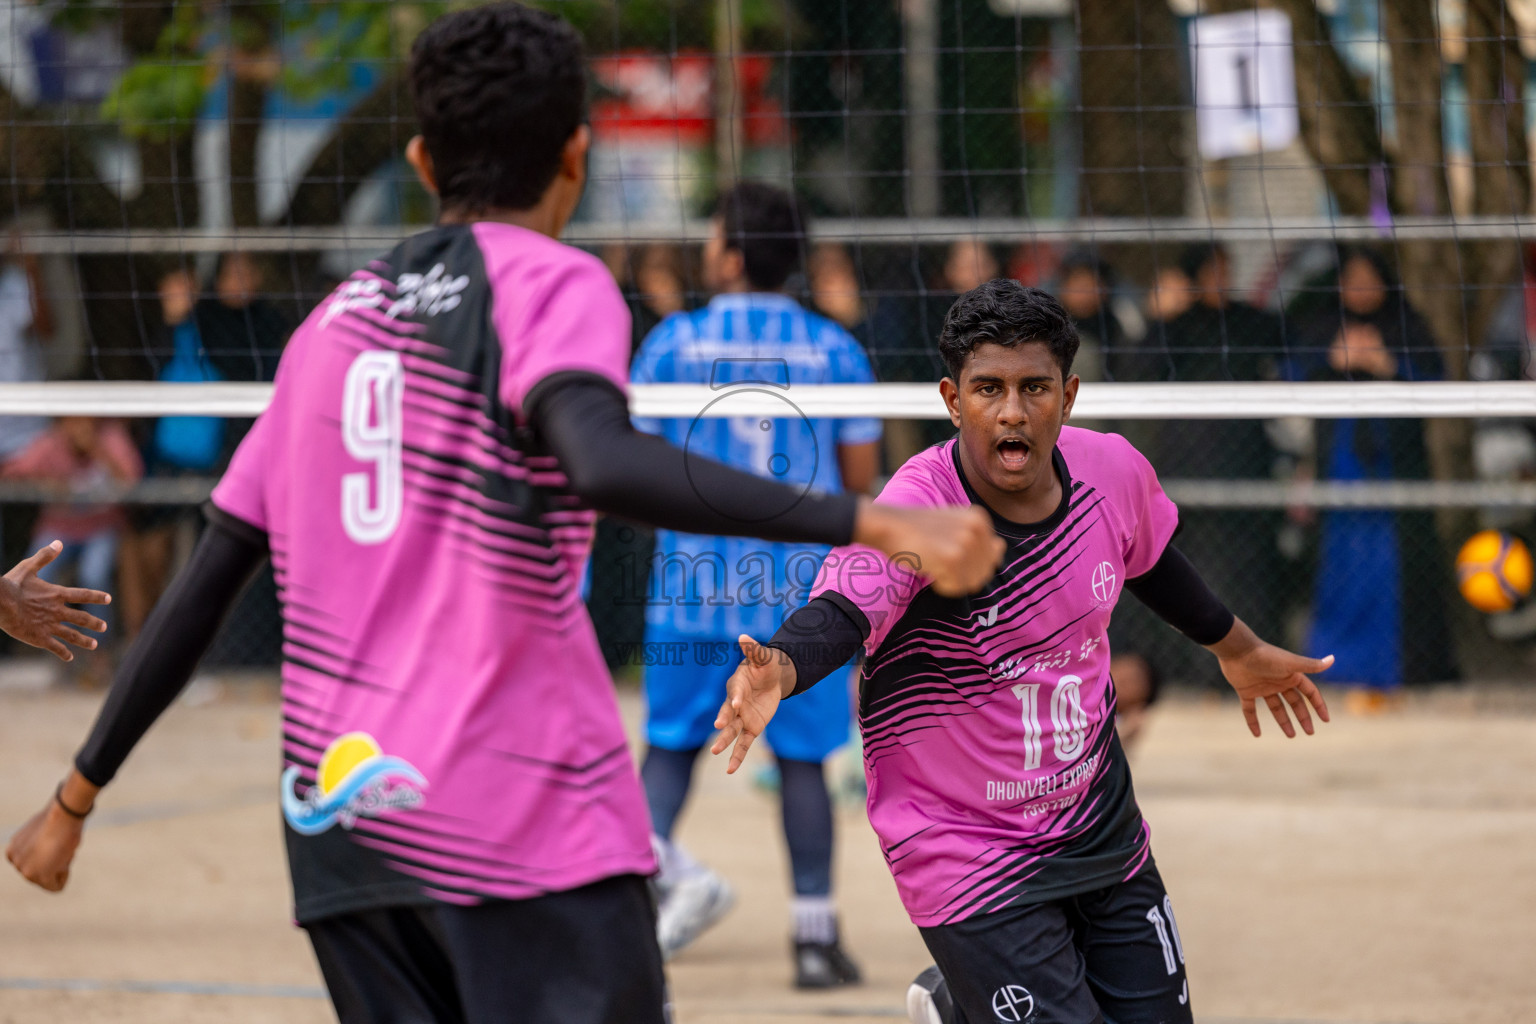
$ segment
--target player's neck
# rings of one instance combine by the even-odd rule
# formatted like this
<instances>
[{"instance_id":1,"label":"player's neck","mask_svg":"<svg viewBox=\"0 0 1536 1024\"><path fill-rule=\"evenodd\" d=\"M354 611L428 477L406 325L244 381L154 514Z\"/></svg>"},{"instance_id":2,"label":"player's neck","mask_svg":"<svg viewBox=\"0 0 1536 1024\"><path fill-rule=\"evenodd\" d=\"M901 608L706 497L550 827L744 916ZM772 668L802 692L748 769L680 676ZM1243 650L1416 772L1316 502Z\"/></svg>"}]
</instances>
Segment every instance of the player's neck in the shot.
<instances>
[{"instance_id":1,"label":"player's neck","mask_svg":"<svg viewBox=\"0 0 1536 1024\"><path fill-rule=\"evenodd\" d=\"M506 223L558 239L568 221L559 204L546 200L533 207L518 210L494 208L472 211L449 207L442 210L438 218L438 224L443 225L488 222Z\"/></svg>"},{"instance_id":2,"label":"player's neck","mask_svg":"<svg viewBox=\"0 0 1536 1024\"><path fill-rule=\"evenodd\" d=\"M997 515L1009 522L1024 526L1032 526L1048 519L1058 510L1064 493L1063 485L1055 463L1053 448L1048 466L1030 487L1022 491L1005 491L992 486L972 464L963 444L959 450L961 468L974 493Z\"/></svg>"}]
</instances>

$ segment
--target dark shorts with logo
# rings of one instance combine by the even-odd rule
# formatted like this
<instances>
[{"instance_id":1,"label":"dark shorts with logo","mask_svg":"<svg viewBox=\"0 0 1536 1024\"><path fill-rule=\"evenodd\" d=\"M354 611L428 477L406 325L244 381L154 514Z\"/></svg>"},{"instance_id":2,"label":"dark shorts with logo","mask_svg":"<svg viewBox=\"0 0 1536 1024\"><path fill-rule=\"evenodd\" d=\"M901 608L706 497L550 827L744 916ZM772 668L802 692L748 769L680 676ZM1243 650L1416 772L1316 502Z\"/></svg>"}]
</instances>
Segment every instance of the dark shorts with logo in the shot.
<instances>
[{"instance_id":1,"label":"dark shorts with logo","mask_svg":"<svg viewBox=\"0 0 1536 1024\"><path fill-rule=\"evenodd\" d=\"M322 918L305 925L341 1024L544 1024L666 1024L667 1014L661 954L656 939L654 908L645 880L633 875L611 878L570 891L517 901L493 901L466 907L438 904L376 908Z\"/></svg>"},{"instance_id":2,"label":"dark shorts with logo","mask_svg":"<svg viewBox=\"0 0 1536 1024\"><path fill-rule=\"evenodd\" d=\"M921 928L923 938L944 976L962 1024L1193 1024L1183 954L1169 899L1156 868L1150 864L1129 881L1073 897L1005 909L949 925Z\"/></svg>"}]
</instances>

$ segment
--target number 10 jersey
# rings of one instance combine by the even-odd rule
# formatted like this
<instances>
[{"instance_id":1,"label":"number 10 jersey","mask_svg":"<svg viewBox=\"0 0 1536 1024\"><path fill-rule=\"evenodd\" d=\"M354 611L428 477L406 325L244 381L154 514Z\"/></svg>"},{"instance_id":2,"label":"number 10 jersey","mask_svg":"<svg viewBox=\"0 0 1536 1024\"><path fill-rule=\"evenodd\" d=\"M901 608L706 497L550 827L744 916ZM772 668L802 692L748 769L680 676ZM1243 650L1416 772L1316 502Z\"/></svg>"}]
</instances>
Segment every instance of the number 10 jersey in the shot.
<instances>
[{"instance_id":1,"label":"number 10 jersey","mask_svg":"<svg viewBox=\"0 0 1536 1024\"><path fill-rule=\"evenodd\" d=\"M812 595L834 593L860 609L871 623L859 702L871 819L909 915L920 926L948 924L1023 902L1041 902L1098 889L1130 878L1150 862L1149 833L1134 799L1128 765L1116 734L1106 628L1125 581L1152 569L1177 527L1177 513L1145 459L1120 436L1064 426L1052 462L1063 484L1063 502L1048 520L1026 526L992 516L1008 547L1001 570L981 592L964 599L943 598L900 562L858 546L835 549L824 564ZM878 501L909 506L983 504L963 477L955 440L917 454L892 477Z\"/></svg>"}]
</instances>

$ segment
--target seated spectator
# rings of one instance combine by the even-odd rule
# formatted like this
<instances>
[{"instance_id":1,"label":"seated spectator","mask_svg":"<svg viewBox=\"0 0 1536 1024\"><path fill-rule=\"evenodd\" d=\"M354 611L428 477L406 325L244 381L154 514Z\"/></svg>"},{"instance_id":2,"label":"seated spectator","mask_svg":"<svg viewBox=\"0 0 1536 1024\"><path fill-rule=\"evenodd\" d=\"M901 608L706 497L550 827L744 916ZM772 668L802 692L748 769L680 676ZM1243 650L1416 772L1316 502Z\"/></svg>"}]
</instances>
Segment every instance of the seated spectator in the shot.
<instances>
[{"instance_id":1,"label":"seated spectator","mask_svg":"<svg viewBox=\"0 0 1536 1024\"><path fill-rule=\"evenodd\" d=\"M138 482L144 472L140 456L122 422L73 416L60 418L20 456L8 462L0 472L5 478L36 481L56 486L61 498L43 505L31 544L36 549L57 538L65 545L59 556L38 574L47 581L54 582L73 565L78 586L104 591L111 591L120 538L127 521L123 507L115 498L117 492ZM101 616L110 620L108 607Z\"/></svg>"},{"instance_id":2,"label":"seated spectator","mask_svg":"<svg viewBox=\"0 0 1536 1024\"><path fill-rule=\"evenodd\" d=\"M1321 515L1312 621L1306 651L1333 653L1337 662L1324 678L1371 688L1349 702L1356 710L1373 710L1383 705L1379 695L1408 682L1445 681L1456 674L1443 597L1452 590L1432 513L1426 510L1336 509ZM1329 419L1316 422L1316 475L1325 480L1364 481L1428 479L1430 475L1423 420L1393 419ZM1407 380L1412 360L1390 350L1380 331L1368 322L1345 322L1328 349L1326 364L1311 375L1314 380Z\"/></svg>"}]
</instances>

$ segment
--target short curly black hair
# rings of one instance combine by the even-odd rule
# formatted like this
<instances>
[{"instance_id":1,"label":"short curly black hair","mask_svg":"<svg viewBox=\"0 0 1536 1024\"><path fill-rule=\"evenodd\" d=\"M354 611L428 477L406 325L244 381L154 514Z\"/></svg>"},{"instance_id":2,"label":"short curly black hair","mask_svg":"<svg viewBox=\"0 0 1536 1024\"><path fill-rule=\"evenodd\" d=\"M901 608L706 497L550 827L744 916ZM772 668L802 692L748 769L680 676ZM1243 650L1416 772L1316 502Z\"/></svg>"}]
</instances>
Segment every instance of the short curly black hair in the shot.
<instances>
[{"instance_id":1,"label":"short curly black hair","mask_svg":"<svg viewBox=\"0 0 1536 1024\"><path fill-rule=\"evenodd\" d=\"M421 134L433 164L442 205L473 213L491 209L525 209L535 206L556 176L565 144L586 119L588 82L582 40L574 28L558 16L511 2L500 2L450 13L429 24L413 44L410 72L414 103Z\"/></svg>"},{"instance_id":2,"label":"short curly black hair","mask_svg":"<svg viewBox=\"0 0 1536 1024\"><path fill-rule=\"evenodd\" d=\"M1056 298L1043 290L1026 287L1011 279L995 279L959 296L946 314L939 341L939 350L951 378L958 383L966 358L978 344L993 343L1006 347L1032 343L1045 344L1061 368L1064 380L1069 374L1081 341L1072 319Z\"/></svg>"},{"instance_id":3,"label":"short curly black hair","mask_svg":"<svg viewBox=\"0 0 1536 1024\"><path fill-rule=\"evenodd\" d=\"M801 262L807 218L804 208L794 195L786 190L756 181L743 181L719 196L712 215L721 221L726 247L743 253L745 275L754 288L770 292L781 288Z\"/></svg>"}]
</instances>

